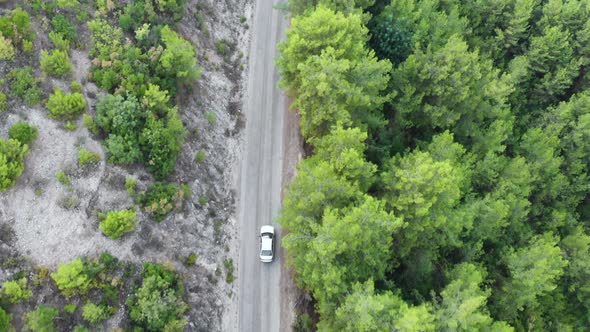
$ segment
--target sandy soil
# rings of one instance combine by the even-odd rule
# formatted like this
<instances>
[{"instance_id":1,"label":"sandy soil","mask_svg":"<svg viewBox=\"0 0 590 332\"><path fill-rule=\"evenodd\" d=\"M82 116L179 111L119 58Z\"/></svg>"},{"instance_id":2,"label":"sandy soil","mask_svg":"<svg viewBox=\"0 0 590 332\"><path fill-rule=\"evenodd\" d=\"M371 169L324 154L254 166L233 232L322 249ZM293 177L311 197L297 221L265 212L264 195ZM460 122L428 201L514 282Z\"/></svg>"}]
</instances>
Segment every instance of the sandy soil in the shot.
<instances>
[{"instance_id":1,"label":"sandy soil","mask_svg":"<svg viewBox=\"0 0 590 332\"><path fill-rule=\"evenodd\" d=\"M190 91L180 91L178 98L179 112L188 132L187 140L170 181L189 184L194 195L181 212L172 215L158 225L139 210L138 217L140 223L136 231L118 241L107 239L99 230L97 212L133 207L133 203L124 186L126 176L138 179L138 190L145 190L154 180L141 166L120 167L105 163L101 140L89 133L78 119L78 129L70 132L63 129L63 123L49 119L42 108L17 108L0 115L0 136L6 139L8 127L18 120L26 121L39 127L39 138L31 145L24 172L14 187L0 195L0 224L3 233L0 237L0 249L26 256L33 265L45 265L51 269L78 256L95 255L106 250L119 258L136 262L168 262L184 275L189 305L187 331L225 331L227 313L236 312L235 286L225 282L223 261L237 256L237 229L235 215L235 183L241 143L243 83L245 77L239 65L245 63L250 32L246 24L239 22L242 15L250 19L251 0L201 1L192 0L188 2L186 16L179 25L179 33L196 44L199 62L203 68L203 75ZM76 68L75 79L83 84L83 91L89 103L88 113L93 115L93 106L101 92L91 83L85 81L90 64L86 50L73 50L70 57ZM102 161L94 166L82 168L77 165L77 152L80 147L101 153ZM235 45L233 52L225 58L215 53L215 41L225 39ZM208 34L198 29L194 20L197 9L204 13ZM58 182L54 174L63 169L71 180L71 188ZM184 258L193 252L198 255L197 265L190 267L182 264ZM0 283L10 278L15 271L0 268ZM204 163L194 163L195 153L202 150L208 155ZM46 85L67 88L69 81L47 80ZM215 112L217 120L214 124L206 121L205 112ZM116 327L121 315L107 322L105 329ZM203 196L209 199L203 207L197 202Z\"/></svg>"}]
</instances>

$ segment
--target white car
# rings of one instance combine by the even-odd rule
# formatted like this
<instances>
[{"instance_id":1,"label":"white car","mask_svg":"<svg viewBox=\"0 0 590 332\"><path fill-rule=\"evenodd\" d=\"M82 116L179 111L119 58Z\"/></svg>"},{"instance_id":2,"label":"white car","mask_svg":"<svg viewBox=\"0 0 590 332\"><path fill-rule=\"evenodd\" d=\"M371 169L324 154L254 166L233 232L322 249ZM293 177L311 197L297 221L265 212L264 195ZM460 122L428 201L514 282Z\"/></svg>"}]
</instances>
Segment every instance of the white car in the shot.
<instances>
[{"instance_id":1,"label":"white car","mask_svg":"<svg viewBox=\"0 0 590 332\"><path fill-rule=\"evenodd\" d=\"M260 230L260 258L261 262L269 263L273 261L275 249L275 236L274 227L270 225L263 225Z\"/></svg>"}]
</instances>

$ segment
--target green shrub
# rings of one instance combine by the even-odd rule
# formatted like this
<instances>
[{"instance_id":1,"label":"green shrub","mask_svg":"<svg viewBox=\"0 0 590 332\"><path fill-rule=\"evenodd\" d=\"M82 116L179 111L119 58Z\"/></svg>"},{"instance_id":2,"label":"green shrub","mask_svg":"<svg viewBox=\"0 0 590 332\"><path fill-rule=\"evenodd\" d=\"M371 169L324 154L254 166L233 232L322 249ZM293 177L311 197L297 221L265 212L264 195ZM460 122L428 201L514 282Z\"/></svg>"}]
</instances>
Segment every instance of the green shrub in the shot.
<instances>
[{"instance_id":1,"label":"green shrub","mask_svg":"<svg viewBox=\"0 0 590 332\"><path fill-rule=\"evenodd\" d=\"M133 178L129 177L126 177L125 186L128 193L131 197L134 197L136 193L135 191L137 183L137 180Z\"/></svg>"},{"instance_id":2,"label":"green shrub","mask_svg":"<svg viewBox=\"0 0 590 332\"><path fill-rule=\"evenodd\" d=\"M198 258L198 256L196 253L192 253L186 257L185 261L185 265L189 266L193 266L195 265Z\"/></svg>"},{"instance_id":3,"label":"green shrub","mask_svg":"<svg viewBox=\"0 0 590 332\"><path fill-rule=\"evenodd\" d=\"M60 264L57 273L51 273L51 276L59 290L67 297L77 294L86 294L91 286L91 280L85 272L85 268L84 264L80 258L78 258L67 264Z\"/></svg>"},{"instance_id":4,"label":"green shrub","mask_svg":"<svg viewBox=\"0 0 590 332\"><path fill-rule=\"evenodd\" d=\"M64 51L57 49L53 49L50 54L45 50L41 50L40 64L42 71L46 74L56 77L62 78L69 75L73 72L73 67L70 62L69 56L66 51Z\"/></svg>"},{"instance_id":5,"label":"green shrub","mask_svg":"<svg viewBox=\"0 0 590 332\"><path fill-rule=\"evenodd\" d=\"M144 163L149 172L153 174L156 179L163 179L169 175L175 168L177 156L179 154L186 135L186 131L175 110L169 112L165 120L158 120L153 116L149 116L146 126L141 133L139 138L140 144L143 154Z\"/></svg>"},{"instance_id":6,"label":"green shrub","mask_svg":"<svg viewBox=\"0 0 590 332\"><path fill-rule=\"evenodd\" d=\"M51 24L54 32L62 35L64 39L70 42L70 44L74 43L78 40L77 30L74 24L71 23L69 19L62 15L57 15L52 18Z\"/></svg>"},{"instance_id":7,"label":"green shrub","mask_svg":"<svg viewBox=\"0 0 590 332\"><path fill-rule=\"evenodd\" d=\"M176 185L172 184L166 184L157 182L150 186L147 193L138 196L138 203L142 206L145 211L150 213L157 222L161 222L168 214L174 210L178 210L182 208L185 193Z\"/></svg>"},{"instance_id":8,"label":"green shrub","mask_svg":"<svg viewBox=\"0 0 590 332\"><path fill-rule=\"evenodd\" d=\"M22 144L28 144L35 140L38 136L38 130L36 126L31 126L25 122L18 122L11 126L8 133L10 138L18 141Z\"/></svg>"},{"instance_id":9,"label":"green shrub","mask_svg":"<svg viewBox=\"0 0 590 332\"><path fill-rule=\"evenodd\" d=\"M204 162L206 158L206 154L205 151L201 150L196 153L195 158L196 162L200 163Z\"/></svg>"},{"instance_id":10,"label":"green shrub","mask_svg":"<svg viewBox=\"0 0 590 332\"><path fill-rule=\"evenodd\" d=\"M28 13L20 8L17 8L11 11L5 11L4 15L0 16L0 33L5 37L11 39L15 46L20 46L22 50L29 51L27 47L32 46L32 41L35 36L30 27L30 19Z\"/></svg>"},{"instance_id":11,"label":"green shrub","mask_svg":"<svg viewBox=\"0 0 590 332\"><path fill-rule=\"evenodd\" d=\"M165 47L159 59L159 74L164 78L170 78L179 83L189 83L197 79L201 76L201 68L197 65L194 46L189 42L185 40L166 25L161 31L161 39ZM174 86L166 86L166 90L172 90Z\"/></svg>"},{"instance_id":12,"label":"green shrub","mask_svg":"<svg viewBox=\"0 0 590 332\"><path fill-rule=\"evenodd\" d=\"M58 8L66 9L69 8L75 8L79 7L80 4L78 0L56 0L56 4Z\"/></svg>"},{"instance_id":13,"label":"green shrub","mask_svg":"<svg viewBox=\"0 0 590 332\"><path fill-rule=\"evenodd\" d=\"M55 332L59 331L54 327L53 321L58 315L58 310L44 305L40 305L37 309L26 314L26 318L25 319L27 328L34 332Z\"/></svg>"},{"instance_id":14,"label":"green shrub","mask_svg":"<svg viewBox=\"0 0 590 332\"><path fill-rule=\"evenodd\" d=\"M90 330L86 327L82 325L77 325L73 328L72 332L90 332Z\"/></svg>"},{"instance_id":15,"label":"green shrub","mask_svg":"<svg viewBox=\"0 0 590 332\"><path fill-rule=\"evenodd\" d=\"M200 196L198 200L199 204L200 205L204 205L208 203L208 198L204 196L201 196L201 198Z\"/></svg>"},{"instance_id":16,"label":"green shrub","mask_svg":"<svg viewBox=\"0 0 590 332\"><path fill-rule=\"evenodd\" d=\"M67 130L68 131L75 131L77 129L77 125L76 122L68 121L64 124L63 125L63 129Z\"/></svg>"},{"instance_id":17,"label":"green shrub","mask_svg":"<svg viewBox=\"0 0 590 332\"><path fill-rule=\"evenodd\" d=\"M205 16L202 13L198 12L194 14L195 21L197 29L203 31L207 28L205 20Z\"/></svg>"},{"instance_id":18,"label":"green shrub","mask_svg":"<svg viewBox=\"0 0 590 332\"><path fill-rule=\"evenodd\" d=\"M209 112L206 112L206 118L209 124L215 124L217 120L217 117L215 113L211 111L207 111Z\"/></svg>"},{"instance_id":19,"label":"green shrub","mask_svg":"<svg viewBox=\"0 0 590 332\"><path fill-rule=\"evenodd\" d=\"M139 145L139 135L145 122L145 114L142 110L142 107L136 97L130 96L125 99L121 96L107 95L99 100L96 105L96 116L94 120L97 127L101 128L105 132L110 136L105 140L104 145L107 151L109 162L120 164L129 164L137 161L141 158L141 153Z\"/></svg>"},{"instance_id":20,"label":"green shrub","mask_svg":"<svg viewBox=\"0 0 590 332\"><path fill-rule=\"evenodd\" d=\"M69 50L70 46L70 41L67 40L63 34L53 31L48 34L49 39L52 42L56 49L66 52Z\"/></svg>"},{"instance_id":21,"label":"green shrub","mask_svg":"<svg viewBox=\"0 0 590 332\"><path fill-rule=\"evenodd\" d=\"M82 314L83 318L91 324L94 325L103 320L108 319L109 315L108 309L104 306L98 306L90 302L83 306L83 312Z\"/></svg>"},{"instance_id":22,"label":"green shrub","mask_svg":"<svg viewBox=\"0 0 590 332\"><path fill-rule=\"evenodd\" d=\"M24 168L24 158L28 152L28 147L25 145L21 145L19 141L11 139L7 140L0 139L0 191L5 191L16 183L16 179L21 175Z\"/></svg>"},{"instance_id":23,"label":"green shrub","mask_svg":"<svg viewBox=\"0 0 590 332\"><path fill-rule=\"evenodd\" d=\"M233 274L234 270L233 259L229 258L224 261L224 265L226 272L226 281L227 283L231 283L235 280L235 276Z\"/></svg>"},{"instance_id":24,"label":"green shrub","mask_svg":"<svg viewBox=\"0 0 590 332\"><path fill-rule=\"evenodd\" d=\"M27 278L22 278L18 280L8 281L3 284L1 290L2 297L6 298L11 303L16 303L22 301L20 300L25 300L29 299L32 295L32 291L27 288Z\"/></svg>"},{"instance_id":25,"label":"green shrub","mask_svg":"<svg viewBox=\"0 0 590 332\"><path fill-rule=\"evenodd\" d=\"M120 239L124 235L134 230L137 224L136 219L136 212L132 210L124 210L120 211L112 211L107 214L105 219L101 222L99 227L102 232L106 235L112 239Z\"/></svg>"},{"instance_id":26,"label":"green shrub","mask_svg":"<svg viewBox=\"0 0 590 332\"><path fill-rule=\"evenodd\" d=\"M89 164L98 163L100 160L100 154L96 152L91 152L83 148L82 148L78 150L78 163L81 167L82 166Z\"/></svg>"},{"instance_id":27,"label":"green shrub","mask_svg":"<svg viewBox=\"0 0 590 332\"><path fill-rule=\"evenodd\" d=\"M313 323L313 321L309 315L310 314L304 313L299 313L301 314L297 314L295 321L293 324L293 332L305 332L312 331Z\"/></svg>"},{"instance_id":28,"label":"green shrub","mask_svg":"<svg viewBox=\"0 0 590 332\"><path fill-rule=\"evenodd\" d=\"M4 93L0 92L0 112L4 112L8 110L7 97Z\"/></svg>"},{"instance_id":29,"label":"green shrub","mask_svg":"<svg viewBox=\"0 0 590 332\"><path fill-rule=\"evenodd\" d=\"M59 205L65 209L70 210L72 210L78 207L80 203L79 198L78 200L77 196L72 195L68 195L68 196L63 197L58 201ZM72 186L67 188L68 192L73 190Z\"/></svg>"},{"instance_id":30,"label":"green shrub","mask_svg":"<svg viewBox=\"0 0 590 332\"><path fill-rule=\"evenodd\" d=\"M32 106L40 102L43 97L43 92L39 86L39 80L34 75L31 67L25 66L25 67L13 69L8 75L8 78L10 82L10 90L14 95L23 99L28 106Z\"/></svg>"},{"instance_id":31,"label":"green shrub","mask_svg":"<svg viewBox=\"0 0 590 332\"><path fill-rule=\"evenodd\" d=\"M64 306L64 311L71 314L75 312L77 308L77 305L72 303Z\"/></svg>"},{"instance_id":32,"label":"green shrub","mask_svg":"<svg viewBox=\"0 0 590 332\"><path fill-rule=\"evenodd\" d=\"M53 95L50 96L46 106L48 108L51 117L61 120L70 120L74 119L84 112L87 105L86 101L82 94L78 93L65 94L58 88L56 88Z\"/></svg>"},{"instance_id":33,"label":"green shrub","mask_svg":"<svg viewBox=\"0 0 590 332\"><path fill-rule=\"evenodd\" d=\"M107 268L105 269L113 270L116 268L119 261L118 258L115 257L108 252L104 252L99 256L99 260L100 264L102 264Z\"/></svg>"},{"instance_id":34,"label":"green shrub","mask_svg":"<svg viewBox=\"0 0 590 332\"><path fill-rule=\"evenodd\" d=\"M223 39L216 41L215 46L218 54L222 56L227 57L231 52L233 47L230 42L224 39Z\"/></svg>"},{"instance_id":35,"label":"green shrub","mask_svg":"<svg viewBox=\"0 0 590 332\"><path fill-rule=\"evenodd\" d=\"M12 320L12 316L8 314L0 307L0 331L9 331L10 325L10 321Z\"/></svg>"},{"instance_id":36,"label":"green shrub","mask_svg":"<svg viewBox=\"0 0 590 332\"><path fill-rule=\"evenodd\" d=\"M83 114L83 123L84 125L91 133L96 135L99 134L99 129L96 124L94 120L91 116L87 114Z\"/></svg>"},{"instance_id":37,"label":"green shrub","mask_svg":"<svg viewBox=\"0 0 590 332\"><path fill-rule=\"evenodd\" d=\"M72 81L70 84L70 91L73 92L81 93L82 91L82 86L76 81Z\"/></svg>"},{"instance_id":38,"label":"green shrub","mask_svg":"<svg viewBox=\"0 0 590 332\"><path fill-rule=\"evenodd\" d=\"M63 170L59 170L56 174L56 177L60 183L66 186L70 186L71 185L71 181L68 176L67 176Z\"/></svg>"},{"instance_id":39,"label":"green shrub","mask_svg":"<svg viewBox=\"0 0 590 332\"><path fill-rule=\"evenodd\" d=\"M182 299L184 292L184 288L177 276L160 265L146 263L141 287L128 299L127 304L129 308L129 316L135 326L151 331L156 331L175 330L182 331L186 322L182 317L188 306Z\"/></svg>"},{"instance_id":40,"label":"green shrub","mask_svg":"<svg viewBox=\"0 0 590 332\"><path fill-rule=\"evenodd\" d=\"M13 60L15 56L16 52L11 40L4 37L0 31L0 60Z\"/></svg>"}]
</instances>

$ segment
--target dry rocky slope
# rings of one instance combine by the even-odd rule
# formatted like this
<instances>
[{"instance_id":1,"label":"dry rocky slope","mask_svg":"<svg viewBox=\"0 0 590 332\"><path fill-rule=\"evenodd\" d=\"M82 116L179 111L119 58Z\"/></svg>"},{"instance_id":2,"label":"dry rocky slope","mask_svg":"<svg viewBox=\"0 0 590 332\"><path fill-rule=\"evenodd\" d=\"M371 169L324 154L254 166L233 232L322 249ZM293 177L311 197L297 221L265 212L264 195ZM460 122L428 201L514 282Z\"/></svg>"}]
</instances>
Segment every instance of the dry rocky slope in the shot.
<instances>
[{"instance_id":1,"label":"dry rocky slope","mask_svg":"<svg viewBox=\"0 0 590 332\"><path fill-rule=\"evenodd\" d=\"M203 68L203 74L190 92L182 91L178 97L179 113L187 129L188 135L174 173L169 178L170 182L189 183L193 194L191 200L182 211L173 214L159 224L141 212L137 215L140 222L136 231L118 241L108 239L100 232L96 212L132 207L133 203L124 186L126 176L138 179L138 191L146 188L154 180L141 166L121 167L106 163L100 141L86 130L79 118L77 131L65 131L57 121L49 119L46 111L40 106L29 108L22 106L0 114L0 136L6 139L9 126L18 121L26 121L39 127L39 138L31 145L24 172L14 187L0 195L0 285L24 267L47 266L50 270L79 256L94 256L106 250L118 258L138 263L148 261L171 264L183 275L189 304L187 331L226 331L226 317L236 310L234 284L225 282L223 261L236 256L237 226L235 218L236 174L241 145L243 83L249 43L252 0L202 1L187 1L185 18L177 25L177 32L197 46L198 62ZM72 59L76 77L83 87L83 92L89 103L89 113L93 115L93 106L102 92L85 79L90 65L86 50L72 52ZM77 151L79 147L101 152L101 163L93 167L80 169L77 164ZM52 289L45 289L25 305L23 310L30 310L40 303L65 301ZM215 42L224 39L235 45L229 56L222 57L215 51ZM59 183L54 174L63 169L72 179L72 191ZM204 14L208 33L198 29L195 20L196 10ZM182 264L184 257L194 252L199 256L195 266L189 267ZM200 150L206 151L207 157L203 163L195 163L195 153ZM118 326L120 313L106 323L105 330ZM48 46L48 40L35 40L35 52ZM45 88L69 84L47 79ZM207 122L205 112L216 113L217 122ZM0 74L4 76L9 69L0 61ZM198 201L200 197L208 197L208 203L201 205Z\"/></svg>"}]
</instances>

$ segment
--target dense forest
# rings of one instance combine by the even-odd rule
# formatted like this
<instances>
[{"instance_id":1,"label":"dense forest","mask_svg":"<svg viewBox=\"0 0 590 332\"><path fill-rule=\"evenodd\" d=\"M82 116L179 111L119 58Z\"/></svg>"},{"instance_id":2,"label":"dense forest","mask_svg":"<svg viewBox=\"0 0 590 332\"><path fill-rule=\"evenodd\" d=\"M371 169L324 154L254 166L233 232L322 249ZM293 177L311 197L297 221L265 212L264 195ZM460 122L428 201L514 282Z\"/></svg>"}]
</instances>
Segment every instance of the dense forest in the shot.
<instances>
[{"instance_id":1,"label":"dense forest","mask_svg":"<svg viewBox=\"0 0 590 332\"><path fill-rule=\"evenodd\" d=\"M291 25L276 61L282 75L281 85L293 99L293 107L300 115L301 133L313 152L298 165L298 174L288 189L279 221L288 233L282 240L300 287L312 294L319 319L314 323L319 331L586 331L590 325L590 185L589 179L590 139L590 1L584 0L290 0ZM312 322L302 314L294 328L308 330Z\"/></svg>"}]
</instances>

